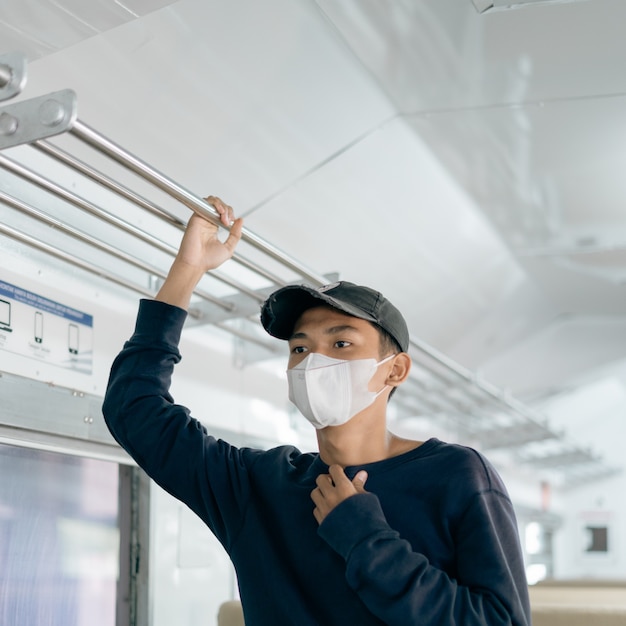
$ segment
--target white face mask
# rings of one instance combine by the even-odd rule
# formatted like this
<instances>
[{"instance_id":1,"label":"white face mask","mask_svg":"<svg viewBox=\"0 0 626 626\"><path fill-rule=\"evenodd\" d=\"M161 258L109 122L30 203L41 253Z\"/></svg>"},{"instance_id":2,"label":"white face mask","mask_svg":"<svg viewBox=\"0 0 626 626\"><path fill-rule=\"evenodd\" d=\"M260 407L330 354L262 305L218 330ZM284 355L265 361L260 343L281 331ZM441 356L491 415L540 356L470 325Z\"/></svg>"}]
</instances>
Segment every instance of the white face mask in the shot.
<instances>
[{"instance_id":1,"label":"white face mask","mask_svg":"<svg viewBox=\"0 0 626 626\"><path fill-rule=\"evenodd\" d=\"M387 386L377 392L369 392L368 385L378 366L397 355L392 355L378 362L373 358L368 359L346 360L335 359L318 353L310 353L305 359L293 368L287 370L289 389L289 398L316 429L344 424L355 415L372 404Z\"/></svg>"}]
</instances>

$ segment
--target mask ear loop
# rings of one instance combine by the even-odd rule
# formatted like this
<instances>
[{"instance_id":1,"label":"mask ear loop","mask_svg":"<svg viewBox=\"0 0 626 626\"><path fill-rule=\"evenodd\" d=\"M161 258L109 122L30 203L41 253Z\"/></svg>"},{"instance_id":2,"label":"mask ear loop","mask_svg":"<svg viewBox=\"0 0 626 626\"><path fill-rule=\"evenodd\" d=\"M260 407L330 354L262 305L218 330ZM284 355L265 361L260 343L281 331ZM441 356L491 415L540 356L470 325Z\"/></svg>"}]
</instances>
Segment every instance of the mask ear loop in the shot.
<instances>
[{"instance_id":1,"label":"mask ear loop","mask_svg":"<svg viewBox=\"0 0 626 626\"><path fill-rule=\"evenodd\" d=\"M386 362L397 356L397 353L393 354L392 354L378 362L376 365L377 367Z\"/></svg>"},{"instance_id":2,"label":"mask ear loop","mask_svg":"<svg viewBox=\"0 0 626 626\"><path fill-rule=\"evenodd\" d=\"M390 360L396 356L397 356L397 352L396 354L392 354L378 362L376 365L377 368L382 364ZM390 387L390 385L385 384L382 389L377 392L375 392L375 398L376 398L384 392L387 387Z\"/></svg>"}]
</instances>

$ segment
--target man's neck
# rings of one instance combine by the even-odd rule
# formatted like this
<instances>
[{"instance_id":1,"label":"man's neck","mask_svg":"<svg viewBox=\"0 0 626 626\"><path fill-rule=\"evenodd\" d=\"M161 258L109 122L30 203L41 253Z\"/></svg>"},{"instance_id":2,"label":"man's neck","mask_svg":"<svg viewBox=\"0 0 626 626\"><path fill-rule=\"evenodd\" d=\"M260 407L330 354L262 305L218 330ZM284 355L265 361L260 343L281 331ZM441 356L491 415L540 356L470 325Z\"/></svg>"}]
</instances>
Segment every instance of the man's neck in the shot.
<instances>
[{"instance_id":1,"label":"man's neck","mask_svg":"<svg viewBox=\"0 0 626 626\"><path fill-rule=\"evenodd\" d=\"M362 429L349 428L347 424L342 426L327 428L317 431L317 437L321 459L328 465L338 464L343 467L361 465L378 461L388 458L389 440L392 436L385 428L382 433L375 429Z\"/></svg>"},{"instance_id":2,"label":"man's neck","mask_svg":"<svg viewBox=\"0 0 626 626\"><path fill-rule=\"evenodd\" d=\"M341 426L325 428L317 431L318 444L321 458L327 465L337 464L343 467L358 466L383 460L396 456L419 446L421 442L404 439L392 434L387 428L385 415L375 415L366 411Z\"/></svg>"}]
</instances>

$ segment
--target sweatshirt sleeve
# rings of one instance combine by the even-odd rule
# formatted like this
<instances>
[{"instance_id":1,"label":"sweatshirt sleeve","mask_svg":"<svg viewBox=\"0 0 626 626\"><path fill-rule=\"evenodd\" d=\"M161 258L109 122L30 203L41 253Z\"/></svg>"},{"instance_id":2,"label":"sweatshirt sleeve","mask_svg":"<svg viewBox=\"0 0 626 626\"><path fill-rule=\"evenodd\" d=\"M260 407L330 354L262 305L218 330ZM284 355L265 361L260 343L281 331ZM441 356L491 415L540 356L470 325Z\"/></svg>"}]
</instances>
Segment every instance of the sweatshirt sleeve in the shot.
<instances>
[{"instance_id":1,"label":"sweatshirt sleeve","mask_svg":"<svg viewBox=\"0 0 626 626\"><path fill-rule=\"evenodd\" d=\"M141 300L134 334L113 362L103 405L104 418L113 436L147 474L172 495L185 503L203 519L227 549L234 538L228 534L237 530L249 492L248 474L242 451L208 435L203 425L192 417L186 407L176 404L169 392L173 368L181 360L178 345L186 315L184 310L158 301Z\"/></svg>"},{"instance_id":2,"label":"sweatshirt sleeve","mask_svg":"<svg viewBox=\"0 0 626 626\"><path fill-rule=\"evenodd\" d=\"M425 555L413 551L411 544L389 526L377 496L371 493L358 494L344 501L330 513L319 527L320 536L346 560L346 581L373 613L389 626L405 626L409 624L444 624L452 626L530 626L530 612L525 578L514 515L509 499L495 491L488 491L474 496L459 525L456 540L457 580L430 564Z\"/></svg>"}]
</instances>

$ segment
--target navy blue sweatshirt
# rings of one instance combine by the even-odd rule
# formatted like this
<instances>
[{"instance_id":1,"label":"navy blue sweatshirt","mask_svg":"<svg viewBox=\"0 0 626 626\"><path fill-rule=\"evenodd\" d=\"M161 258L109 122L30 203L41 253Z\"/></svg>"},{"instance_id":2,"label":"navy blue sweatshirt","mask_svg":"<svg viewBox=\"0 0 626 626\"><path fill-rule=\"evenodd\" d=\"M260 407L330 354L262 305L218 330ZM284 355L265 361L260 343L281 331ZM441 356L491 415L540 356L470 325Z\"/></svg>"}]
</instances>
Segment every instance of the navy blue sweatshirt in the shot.
<instances>
[{"instance_id":1,"label":"navy blue sweatshirt","mask_svg":"<svg viewBox=\"0 0 626 626\"><path fill-rule=\"evenodd\" d=\"M227 551L235 567L247 626L436 626L526 626L530 624L528 594L515 517L506 489L493 467L476 450L431 439L411 451L389 459L344 470L351 480L359 469L368 470L367 493L352 496L333 509L319 527L313 515L314 505L310 497L318 475L329 471L317 453L304 453L288 445L266 451L236 447L208 435L204 426L189 415L189 409L175 403L169 392L174 365L181 359L178 346L186 311L157 301L142 300L133 335L114 362L103 407L105 419L115 439L159 485L191 508L210 528Z\"/></svg>"}]
</instances>

